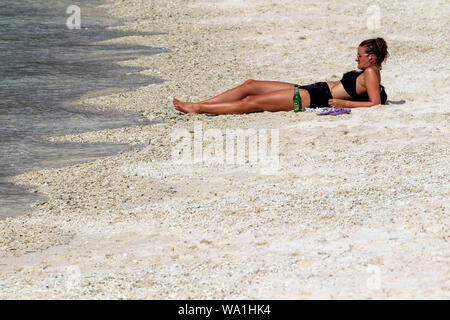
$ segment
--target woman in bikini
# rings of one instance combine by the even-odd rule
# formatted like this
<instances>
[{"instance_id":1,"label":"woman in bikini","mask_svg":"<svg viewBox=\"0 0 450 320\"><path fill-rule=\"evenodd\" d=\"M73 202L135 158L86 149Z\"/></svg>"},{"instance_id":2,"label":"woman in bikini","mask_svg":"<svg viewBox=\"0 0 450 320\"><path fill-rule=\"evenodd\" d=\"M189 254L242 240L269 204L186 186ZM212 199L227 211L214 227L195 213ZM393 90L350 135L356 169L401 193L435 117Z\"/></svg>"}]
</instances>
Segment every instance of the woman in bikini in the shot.
<instances>
[{"instance_id":1,"label":"woman in bikini","mask_svg":"<svg viewBox=\"0 0 450 320\"><path fill-rule=\"evenodd\" d=\"M357 67L362 72L352 71L345 73L340 81L319 82L309 85L299 87L302 104L302 108L321 108L331 106L350 108L369 107L386 103L387 97L384 87L380 83L381 79L380 70L382 69L381 65L389 55L387 49L387 44L383 38L363 40L358 48L356 60L358 63ZM230 114L247 113L261 111L289 111L294 109L293 104L294 84L284 82L248 80L242 84L217 96L197 103L183 102L174 98L173 103L176 110L187 113Z\"/></svg>"}]
</instances>

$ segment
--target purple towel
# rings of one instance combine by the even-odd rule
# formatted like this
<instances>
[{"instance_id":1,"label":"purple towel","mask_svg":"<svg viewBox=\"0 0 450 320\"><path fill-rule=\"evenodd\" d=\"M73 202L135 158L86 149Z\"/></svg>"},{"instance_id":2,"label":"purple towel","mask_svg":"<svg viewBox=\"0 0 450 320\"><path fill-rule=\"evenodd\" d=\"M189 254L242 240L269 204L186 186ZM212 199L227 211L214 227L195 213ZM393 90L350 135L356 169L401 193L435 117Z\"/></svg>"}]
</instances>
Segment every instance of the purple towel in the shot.
<instances>
[{"instance_id":1,"label":"purple towel","mask_svg":"<svg viewBox=\"0 0 450 320\"><path fill-rule=\"evenodd\" d=\"M347 114L351 113L351 109L345 108L341 108L333 106L330 106L332 107L322 112L317 114L317 115L321 116L322 115L331 115L335 116L336 115Z\"/></svg>"}]
</instances>

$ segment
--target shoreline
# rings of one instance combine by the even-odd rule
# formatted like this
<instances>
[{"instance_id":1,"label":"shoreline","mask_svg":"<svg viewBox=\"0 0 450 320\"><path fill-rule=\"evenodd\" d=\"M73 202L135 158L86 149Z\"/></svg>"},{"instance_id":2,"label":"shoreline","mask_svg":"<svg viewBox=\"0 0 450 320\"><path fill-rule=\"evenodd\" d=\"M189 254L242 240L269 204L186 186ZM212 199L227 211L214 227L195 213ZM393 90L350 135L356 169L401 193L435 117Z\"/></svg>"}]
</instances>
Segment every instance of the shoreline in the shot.
<instances>
[{"instance_id":1,"label":"shoreline","mask_svg":"<svg viewBox=\"0 0 450 320\"><path fill-rule=\"evenodd\" d=\"M14 177L30 170L36 170L48 167L56 168L89 161L95 158L109 156L129 148L128 144L124 145L103 143L88 144L71 144L75 141L62 141L58 145L57 135L137 125L151 125L148 120L135 111L125 112L101 111L86 107L82 102L88 98L114 92L120 93L145 84L162 82L159 78L137 76L137 72L143 68L131 68L120 66L117 62L126 58L130 60L141 54L151 54L165 52L163 48L157 48L138 46L96 45L97 42L116 37L120 37L125 33L114 29L120 22L119 18L114 20L100 8L107 1L82 1L82 29L71 32L65 24L65 4L60 1L52 2L52 8L47 10L44 4L29 9L22 1L17 6L24 5L22 13L27 16L31 15L26 27L10 28L5 31L5 39L17 36L19 44L28 42L28 49L33 51L34 59L23 76L22 63L15 63L12 57L28 61L32 52L26 49L20 50L18 45L11 46L6 52L5 58L11 66L0 85L8 89L1 104L3 125L0 164L0 218L13 217L30 210L29 205L39 199L36 194L27 192L29 186L23 185L19 187L13 183ZM13 5L3 18L12 26L16 25L15 8ZM48 13L49 26L41 28L39 17L44 12ZM22 78L20 81L13 80L16 76ZM139 32L127 32L132 36Z\"/></svg>"},{"instance_id":2,"label":"shoreline","mask_svg":"<svg viewBox=\"0 0 450 320\"><path fill-rule=\"evenodd\" d=\"M432 24L413 26L414 19L428 19L428 15L415 15L422 8L414 3L406 14L399 4L387 10L390 2L380 1L384 21L380 30L354 34L348 32L348 16L358 23L364 22L357 4L346 3L336 7L331 1L321 3L305 2L302 9L311 13L300 21L296 20L298 8L292 3L280 5L278 1L195 2L186 7L182 0L163 3L126 4L116 0L111 10L116 15L136 18L124 30L165 32L153 37L125 37L107 42L161 45L165 42L171 53L121 62L125 65L145 66L144 74L165 75L165 83L84 101L98 108L140 112L150 120L165 120L151 128L121 128L64 137L64 141L93 142L148 142L144 148L74 166L28 172L17 177L16 182L34 185L37 191L50 197L48 201L36 204L33 213L0 222L0 298L143 299L298 299L321 298L338 299L447 298L448 209L444 201L448 169L448 115L446 108L445 75L435 75L419 63L433 56L439 59L448 46L446 41L433 48L435 34L425 43L421 38L438 27ZM313 113L278 112L228 116L182 115L173 110L170 101L172 94L181 99L200 100L252 78L307 83L335 78L352 67L353 56L359 41L375 34L383 36L390 46L391 56L382 72L382 82L388 90L388 100L406 102L367 109L353 109L351 114L337 117L318 117ZM252 166L176 166L170 161L173 144L169 137L177 127L192 130L199 121L204 131L214 128L224 134L227 129L275 129L279 131L280 167L276 174L262 175ZM407 85L398 80L405 68L412 68ZM417 98L417 88L429 88L432 79L435 87ZM405 41L416 31L418 41ZM399 19L410 19L406 25L397 25ZM443 15L436 7L429 15Z\"/></svg>"}]
</instances>

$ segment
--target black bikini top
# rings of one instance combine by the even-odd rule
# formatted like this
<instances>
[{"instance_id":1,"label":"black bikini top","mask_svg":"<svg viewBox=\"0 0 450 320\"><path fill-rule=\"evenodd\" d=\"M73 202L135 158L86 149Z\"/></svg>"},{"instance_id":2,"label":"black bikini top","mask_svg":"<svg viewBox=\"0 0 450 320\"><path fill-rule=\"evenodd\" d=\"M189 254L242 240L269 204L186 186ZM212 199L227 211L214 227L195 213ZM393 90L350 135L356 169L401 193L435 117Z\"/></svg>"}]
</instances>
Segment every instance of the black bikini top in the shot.
<instances>
[{"instance_id":1,"label":"black bikini top","mask_svg":"<svg viewBox=\"0 0 450 320\"><path fill-rule=\"evenodd\" d=\"M356 92L356 81L357 77L363 72L351 71L344 74L341 80L341 82L346 92L352 97L351 101L370 101L370 100L366 91L362 94L358 95ZM380 93L381 103L384 104L386 103L387 97L384 86L383 87L380 83L379 88L380 86Z\"/></svg>"}]
</instances>

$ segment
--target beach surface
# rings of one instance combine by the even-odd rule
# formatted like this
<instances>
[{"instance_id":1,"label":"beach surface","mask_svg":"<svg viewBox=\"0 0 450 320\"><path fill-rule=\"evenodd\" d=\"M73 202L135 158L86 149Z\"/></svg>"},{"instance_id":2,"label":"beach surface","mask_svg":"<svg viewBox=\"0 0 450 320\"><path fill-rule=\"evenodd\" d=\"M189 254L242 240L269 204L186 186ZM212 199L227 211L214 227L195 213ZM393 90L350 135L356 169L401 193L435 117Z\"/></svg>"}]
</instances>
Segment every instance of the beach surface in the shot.
<instances>
[{"instance_id":1,"label":"beach surface","mask_svg":"<svg viewBox=\"0 0 450 320\"><path fill-rule=\"evenodd\" d=\"M112 1L104 6L113 16L131 19L120 29L158 33L151 36L132 36L106 41L168 48L169 52L120 63L145 67L143 74L160 77L166 82L105 96L83 99L83 103L99 109L137 112L159 123L49 138L53 142L104 142L129 143L130 151L68 167L27 172L14 180L47 198L19 217L0 220L0 299L396 299L448 299L450 284L449 209L449 100L450 4L444 1L378 1L375 5L368 1L266 1L248 0L220 1ZM386 88L389 104L353 110L349 115L318 117L315 112L286 112L215 116L182 114L173 109L172 98L198 102L251 79L283 81L302 84L339 79L344 72L356 69L355 58L360 41L379 36L387 41L391 55L382 69L382 83ZM251 139L243 162L207 161L212 141L228 141L230 131L239 129L259 138L275 151L266 163L252 158ZM181 138L188 136L195 155L177 160Z\"/></svg>"}]
</instances>

